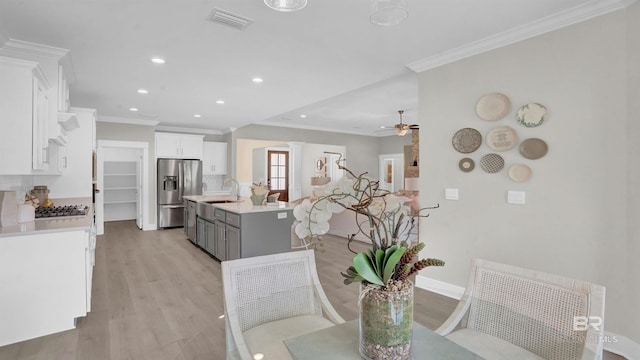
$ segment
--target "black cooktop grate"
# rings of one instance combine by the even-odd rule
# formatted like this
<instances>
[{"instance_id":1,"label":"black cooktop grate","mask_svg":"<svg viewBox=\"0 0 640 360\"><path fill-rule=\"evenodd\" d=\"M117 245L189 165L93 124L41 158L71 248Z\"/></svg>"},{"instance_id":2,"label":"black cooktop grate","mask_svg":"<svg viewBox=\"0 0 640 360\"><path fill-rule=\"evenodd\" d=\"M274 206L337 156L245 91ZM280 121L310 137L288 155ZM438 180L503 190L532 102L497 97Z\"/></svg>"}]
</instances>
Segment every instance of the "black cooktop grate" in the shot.
<instances>
[{"instance_id":1,"label":"black cooktop grate","mask_svg":"<svg viewBox=\"0 0 640 360\"><path fill-rule=\"evenodd\" d=\"M51 218L56 217L79 216L83 216L87 215L88 207L84 205L69 205L65 206L45 207L41 206L35 209L35 218Z\"/></svg>"}]
</instances>

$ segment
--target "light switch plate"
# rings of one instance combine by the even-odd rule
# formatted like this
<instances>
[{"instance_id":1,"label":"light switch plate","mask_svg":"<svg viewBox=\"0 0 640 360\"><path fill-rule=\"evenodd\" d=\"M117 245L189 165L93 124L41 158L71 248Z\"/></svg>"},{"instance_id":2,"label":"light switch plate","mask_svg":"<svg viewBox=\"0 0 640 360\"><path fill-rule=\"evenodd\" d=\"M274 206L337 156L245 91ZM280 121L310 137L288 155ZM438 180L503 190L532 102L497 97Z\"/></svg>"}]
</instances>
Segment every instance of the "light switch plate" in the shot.
<instances>
[{"instance_id":1,"label":"light switch plate","mask_svg":"<svg viewBox=\"0 0 640 360\"><path fill-rule=\"evenodd\" d=\"M457 188L446 188L445 191L445 199L450 200L459 200L459 192Z\"/></svg>"},{"instance_id":2,"label":"light switch plate","mask_svg":"<svg viewBox=\"0 0 640 360\"><path fill-rule=\"evenodd\" d=\"M508 191L507 198L507 202L510 204L517 204L524 205L526 202L526 195L524 191Z\"/></svg>"}]
</instances>

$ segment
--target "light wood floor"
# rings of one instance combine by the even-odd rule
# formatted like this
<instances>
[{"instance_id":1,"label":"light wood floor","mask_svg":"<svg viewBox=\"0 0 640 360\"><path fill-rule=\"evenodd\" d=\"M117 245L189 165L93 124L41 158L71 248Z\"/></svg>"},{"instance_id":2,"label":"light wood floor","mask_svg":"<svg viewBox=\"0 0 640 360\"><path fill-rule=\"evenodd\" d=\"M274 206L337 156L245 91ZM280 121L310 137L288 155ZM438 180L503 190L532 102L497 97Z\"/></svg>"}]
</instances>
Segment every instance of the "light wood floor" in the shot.
<instances>
[{"instance_id":1,"label":"light wood floor","mask_svg":"<svg viewBox=\"0 0 640 360\"><path fill-rule=\"evenodd\" d=\"M187 240L180 229L142 232L137 229L132 221L105 223L105 236L98 236L93 284L92 310L86 317L79 319L76 329L6 346L0 348L0 360L55 360L59 359L116 360L173 360L224 359L225 349L224 321L218 318L223 312L220 264ZM345 286L339 273L350 265L352 256L346 248L346 240L328 235L325 239L325 252L315 254L320 279L330 301L343 318L349 320L357 318L357 284ZM440 325L455 308L457 301L421 289L415 288L414 320L432 329ZM368 245L359 244L363 250Z\"/></svg>"}]
</instances>

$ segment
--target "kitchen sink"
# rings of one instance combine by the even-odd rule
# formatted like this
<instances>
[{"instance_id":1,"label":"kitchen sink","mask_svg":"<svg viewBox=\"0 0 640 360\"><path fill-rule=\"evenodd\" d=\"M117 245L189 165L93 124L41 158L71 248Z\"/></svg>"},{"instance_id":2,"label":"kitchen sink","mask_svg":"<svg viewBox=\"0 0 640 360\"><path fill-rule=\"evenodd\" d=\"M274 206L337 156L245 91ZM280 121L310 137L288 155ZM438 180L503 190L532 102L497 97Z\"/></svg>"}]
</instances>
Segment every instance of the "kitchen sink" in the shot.
<instances>
[{"instance_id":1,"label":"kitchen sink","mask_svg":"<svg viewBox=\"0 0 640 360\"><path fill-rule=\"evenodd\" d=\"M212 222L215 221L214 212L215 207L211 206L216 204L239 203L245 200L233 200L227 199L225 200L217 200L201 201L197 203L197 211L196 209L197 216L201 217Z\"/></svg>"}]
</instances>

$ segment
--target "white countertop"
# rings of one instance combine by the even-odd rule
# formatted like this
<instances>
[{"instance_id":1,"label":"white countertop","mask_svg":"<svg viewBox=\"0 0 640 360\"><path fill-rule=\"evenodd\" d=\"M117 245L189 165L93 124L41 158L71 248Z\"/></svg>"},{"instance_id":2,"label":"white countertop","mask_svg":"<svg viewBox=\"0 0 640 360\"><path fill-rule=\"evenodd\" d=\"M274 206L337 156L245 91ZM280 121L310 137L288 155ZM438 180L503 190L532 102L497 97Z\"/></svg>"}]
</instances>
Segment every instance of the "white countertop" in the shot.
<instances>
[{"instance_id":1,"label":"white countertop","mask_svg":"<svg viewBox=\"0 0 640 360\"><path fill-rule=\"evenodd\" d=\"M209 204L212 206L227 211L239 214L248 213L274 211L291 210L296 206L287 202L277 202L272 205L253 205L249 197L241 197L241 201L233 203L223 203ZM193 196L184 196L183 199L198 202L203 202L221 200L236 200L236 196L232 195L195 195Z\"/></svg>"},{"instance_id":2,"label":"white countertop","mask_svg":"<svg viewBox=\"0 0 640 360\"><path fill-rule=\"evenodd\" d=\"M93 206L91 197L84 198L74 198L52 199L55 206L76 205L85 205L89 207L87 215L80 217L62 217L44 220L39 220L23 223L19 223L13 226L0 227L0 237L27 235L44 232L55 232L79 230L89 230L93 223Z\"/></svg>"}]
</instances>

